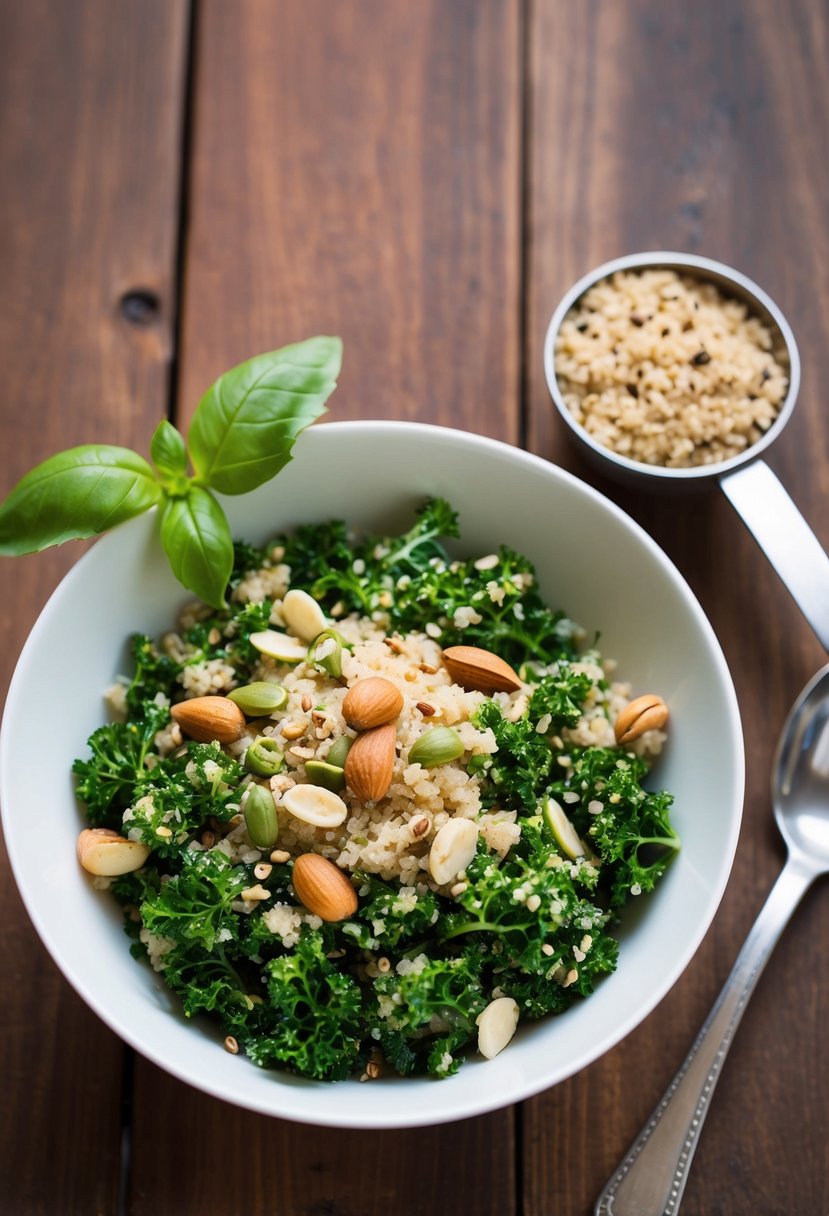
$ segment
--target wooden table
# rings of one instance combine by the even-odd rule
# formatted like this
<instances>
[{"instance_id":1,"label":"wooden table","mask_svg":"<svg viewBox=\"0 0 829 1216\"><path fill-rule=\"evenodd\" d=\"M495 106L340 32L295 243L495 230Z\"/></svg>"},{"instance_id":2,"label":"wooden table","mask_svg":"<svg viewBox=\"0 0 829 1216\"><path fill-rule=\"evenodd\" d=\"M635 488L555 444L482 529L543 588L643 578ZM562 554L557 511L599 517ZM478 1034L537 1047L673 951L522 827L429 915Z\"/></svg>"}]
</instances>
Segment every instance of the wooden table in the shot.
<instances>
[{"instance_id":1,"label":"wooden table","mask_svg":"<svg viewBox=\"0 0 829 1216\"><path fill-rule=\"evenodd\" d=\"M568 447L549 405L540 356L545 322L566 286L596 263L625 252L658 247L704 253L735 265L765 286L795 327L805 369L799 408L770 460L825 544L829 545L828 321L829 13L821 0L698 0L692 5L603 0L274 0L8 1L0 6L0 183L3 302L2 492L52 451L86 440L128 444L146 452L152 430L165 412L184 425L202 391L220 371L249 355L319 331L343 334L347 356L332 415L438 421L523 445L600 486L646 527L686 575L720 638L743 709L748 768L745 819L732 878L715 923L681 981L642 1026L582 1074L521 1106L439 1129L365 1134L319 1130L246 1114L185 1087L126 1049L75 996L39 943L3 861L0 1212L343 1216L393 1212L398 1216L574 1216L592 1211L593 1199L665 1087L715 997L783 859L767 802L769 759L789 703L826 656L724 497L665 500L598 482ZM683 1213L812 1214L829 1212L829 941L827 891L818 887L808 897L759 986L724 1071L692 1171ZM79 553L74 547L4 565L2 682L45 598Z\"/></svg>"}]
</instances>

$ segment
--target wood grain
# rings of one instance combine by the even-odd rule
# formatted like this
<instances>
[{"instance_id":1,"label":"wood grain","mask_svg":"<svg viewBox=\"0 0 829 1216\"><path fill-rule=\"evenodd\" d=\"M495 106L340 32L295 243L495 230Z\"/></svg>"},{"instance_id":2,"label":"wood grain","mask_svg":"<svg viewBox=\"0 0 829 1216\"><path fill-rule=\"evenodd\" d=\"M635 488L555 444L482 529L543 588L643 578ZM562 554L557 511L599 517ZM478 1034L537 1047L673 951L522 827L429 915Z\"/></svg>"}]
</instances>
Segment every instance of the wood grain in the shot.
<instances>
[{"instance_id":1,"label":"wood grain","mask_svg":"<svg viewBox=\"0 0 829 1216\"><path fill-rule=\"evenodd\" d=\"M713 927L682 980L646 1023L586 1073L526 1105L524 1189L527 1214L585 1214L673 1075L721 985L783 859L768 804L769 764L778 732L796 692L826 658L790 598L721 494L676 500L623 489L597 478L565 442L553 415L543 377L541 354L545 326L559 297L574 280L611 256L651 248L703 253L735 266L759 282L777 301L795 329L805 370L801 398L793 420L769 459L824 543L829 545L826 504L829 435L820 387L829 369L822 323L829 300L824 209L829 173L819 146L829 118L829 89L823 69L829 26L825 5L806 0L787 6L706 0L687 9L639 0L621 7L594 0L583 5L531 5L529 84L530 127L528 217L527 345L529 434L533 449L599 486L639 520L675 560L698 596L721 641L742 706L747 752L747 795L743 830L731 882ZM829 982L825 886L809 896L761 982L725 1067L692 1169L682 1213L789 1213L829 1210L826 1019Z\"/></svg>"},{"instance_id":2,"label":"wood grain","mask_svg":"<svg viewBox=\"0 0 829 1216\"><path fill-rule=\"evenodd\" d=\"M207 3L200 9L178 411L182 426L204 388L226 367L255 353L319 331L343 334L346 362L331 414L342 417L417 417L512 439L518 435L520 118L518 10L515 4L431 1L417 6L289 0L278 5ZM351 1135L253 1117L190 1090L138 1063L133 1215L152 1214L173 1202L184 1213L254 1211L277 1205L281 1215L462 1212L514 1213L513 1114L509 1111L443 1129ZM202 1182L184 1186L181 1170L180 1128L196 1128L201 1162L241 1161L240 1168L206 1171Z\"/></svg>"},{"instance_id":3,"label":"wood grain","mask_svg":"<svg viewBox=\"0 0 829 1216\"><path fill-rule=\"evenodd\" d=\"M198 52L197 97L179 402L183 418L218 373L249 355L319 331L341 333L347 354L331 417L393 417L446 423L509 440L518 436L520 220L518 4L498 1L390 5L367 0L334 6L322 0L250 1L242 7L214 2L204 4Z\"/></svg>"},{"instance_id":4,"label":"wood grain","mask_svg":"<svg viewBox=\"0 0 829 1216\"><path fill-rule=\"evenodd\" d=\"M175 301L173 292L178 201L178 152L187 11L184 3L156 0L116 9L104 0L32 3L0 7L0 264L3 268L4 306L0 342L4 387L0 416L3 496L27 469L65 446L93 440L146 447L152 428L166 411ZM3 852L0 900L4 950L0 1047L3 1099L0 1209L18 1215L114 1211L119 1172L121 1045L70 990L39 943L17 893ZM4 697L16 656L46 596L79 552L70 545L65 550L5 563L0 623L4 643L0 657L0 685ZM129 325L120 312L121 297L136 287L156 294L160 307L144 326Z\"/></svg>"}]
</instances>

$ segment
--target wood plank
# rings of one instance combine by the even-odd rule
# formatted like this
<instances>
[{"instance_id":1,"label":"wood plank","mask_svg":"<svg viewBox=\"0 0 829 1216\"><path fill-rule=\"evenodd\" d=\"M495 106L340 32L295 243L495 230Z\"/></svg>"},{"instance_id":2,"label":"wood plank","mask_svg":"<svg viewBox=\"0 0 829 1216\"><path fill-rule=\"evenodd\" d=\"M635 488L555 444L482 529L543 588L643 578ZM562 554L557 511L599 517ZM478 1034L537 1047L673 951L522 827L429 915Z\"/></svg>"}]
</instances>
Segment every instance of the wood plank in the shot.
<instances>
[{"instance_id":1,"label":"wood plank","mask_svg":"<svg viewBox=\"0 0 829 1216\"><path fill-rule=\"evenodd\" d=\"M829 117L829 88L823 71L829 28L825 6L810 0L785 6L704 0L688 9L640 0L619 6L594 3L531 6L529 262L527 351L529 426L532 448L606 491L648 529L684 572L715 627L732 671L744 717L748 772L744 826L733 875L714 926L681 982L643 1026L581 1076L527 1104L524 1190L527 1213L585 1214L673 1075L723 981L784 857L768 809L768 774L776 737L793 697L826 656L722 494L683 500L624 490L601 479L569 447L553 415L543 377L541 348L548 317L570 283L607 258L642 249L678 249L716 257L751 275L777 300L796 331L805 368L803 392L794 419L769 459L827 546L826 494L829 483L829 440L821 391L829 366L821 318L826 312L829 247L822 218L829 177L820 142ZM829 1203L826 1095L829 1073L824 1031L829 987L825 889L807 900L758 989L725 1067L692 1170L682 1212L758 1213L824 1211Z\"/></svg>"},{"instance_id":2,"label":"wood plank","mask_svg":"<svg viewBox=\"0 0 829 1216\"><path fill-rule=\"evenodd\" d=\"M254 0L240 8L207 1L201 26L199 78L179 402L184 417L218 373L250 355L320 331L342 334L347 355L331 417L385 417L437 421L506 439L517 438L519 223L518 5L510 0L403 6L363 0L345 5L290 0L277 6Z\"/></svg>"},{"instance_id":3,"label":"wood plank","mask_svg":"<svg viewBox=\"0 0 829 1216\"><path fill-rule=\"evenodd\" d=\"M239 7L207 2L198 21L197 92L183 319L179 418L183 423L203 390L224 368L254 353L317 332L342 333L345 343L344 373L332 408L333 417L392 417L439 421L514 440L518 433L519 303L519 37L517 5L496 0L398 5L291 0L275 5L255 1ZM510 1111L437 1130L350 1135L249 1116L186 1089L138 1064L133 1216L168 1208L174 1195L183 1212L252 1211L277 1202L281 1216L313 1212L352 1213L466 1211L507 1214L514 1211L513 1118ZM203 1186L181 1175L181 1127L197 1129L201 1165L234 1158L243 1168L203 1169Z\"/></svg>"},{"instance_id":4,"label":"wood plank","mask_svg":"<svg viewBox=\"0 0 829 1216\"><path fill-rule=\"evenodd\" d=\"M104 0L82 0L69 4L34 0L0 10L0 255L4 284L4 322L0 334L4 389L0 412L3 496L34 463L71 444L94 440L146 447L155 422L166 412L175 302L173 291L178 200L178 159L187 5L160 0L115 8ZM0 862L0 909L4 945L0 1053L4 1098L0 1120L2 1208L17 1215L114 1211L118 1183L122 1046L64 982L34 933L14 885L4 853ZM46 596L80 551L72 547L6 564L0 622L4 643L0 659L0 688L4 697L15 658ZM161 309L140 327L127 322L118 307L123 294L137 288L157 294Z\"/></svg>"}]
</instances>

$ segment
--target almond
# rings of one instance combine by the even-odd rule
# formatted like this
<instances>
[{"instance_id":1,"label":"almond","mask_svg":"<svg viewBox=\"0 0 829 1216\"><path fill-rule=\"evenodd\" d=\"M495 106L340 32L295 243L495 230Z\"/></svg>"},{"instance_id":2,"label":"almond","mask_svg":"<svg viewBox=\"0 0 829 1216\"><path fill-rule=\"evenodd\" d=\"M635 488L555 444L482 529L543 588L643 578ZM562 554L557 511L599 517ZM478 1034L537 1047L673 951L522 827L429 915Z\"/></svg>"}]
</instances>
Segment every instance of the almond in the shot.
<instances>
[{"instance_id":1,"label":"almond","mask_svg":"<svg viewBox=\"0 0 829 1216\"><path fill-rule=\"evenodd\" d=\"M171 707L171 716L189 737L199 742L213 742L228 743L237 741L244 734L246 727L246 719L241 709L229 698L217 695L200 697L180 702Z\"/></svg>"},{"instance_id":2,"label":"almond","mask_svg":"<svg viewBox=\"0 0 829 1216\"><path fill-rule=\"evenodd\" d=\"M309 911L327 922L338 922L354 915L358 906L357 896L353 886L342 870L319 854L309 853L297 857L293 870L293 885L296 896Z\"/></svg>"},{"instance_id":3,"label":"almond","mask_svg":"<svg viewBox=\"0 0 829 1216\"><path fill-rule=\"evenodd\" d=\"M648 730L661 729L665 726L669 715L668 706L662 698L655 694L646 694L635 699L622 709L616 720L615 727L616 740L621 746L632 742Z\"/></svg>"},{"instance_id":4,"label":"almond","mask_svg":"<svg viewBox=\"0 0 829 1216\"><path fill-rule=\"evenodd\" d=\"M145 863L151 852L150 848L140 842L126 839L111 829L84 829L77 839L77 853L81 866L90 873L97 876L117 876L136 871Z\"/></svg>"},{"instance_id":5,"label":"almond","mask_svg":"<svg viewBox=\"0 0 829 1216\"><path fill-rule=\"evenodd\" d=\"M368 677L359 680L350 688L343 701L342 708L343 717L353 729L362 731L392 722L400 713L403 707L403 696L397 687L387 679L380 677Z\"/></svg>"},{"instance_id":6,"label":"almond","mask_svg":"<svg viewBox=\"0 0 829 1216\"><path fill-rule=\"evenodd\" d=\"M442 652L443 663L453 681L465 689L481 691L488 694L499 691L510 692L518 690L521 686L521 680L512 667L497 655L482 648L461 645L448 648Z\"/></svg>"},{"instance_id":7,"label":"almond","mask_svg":"<svg viewBox=\"0 0 829 1216\"><path fill-rule=\"evenodd\" d=\"M364 732L358 736L348 752L344 768L346 783L362 803L374 803L383 798L391 783L395 759L396 730L392 722Z\"/></svg>"}]
</instances>

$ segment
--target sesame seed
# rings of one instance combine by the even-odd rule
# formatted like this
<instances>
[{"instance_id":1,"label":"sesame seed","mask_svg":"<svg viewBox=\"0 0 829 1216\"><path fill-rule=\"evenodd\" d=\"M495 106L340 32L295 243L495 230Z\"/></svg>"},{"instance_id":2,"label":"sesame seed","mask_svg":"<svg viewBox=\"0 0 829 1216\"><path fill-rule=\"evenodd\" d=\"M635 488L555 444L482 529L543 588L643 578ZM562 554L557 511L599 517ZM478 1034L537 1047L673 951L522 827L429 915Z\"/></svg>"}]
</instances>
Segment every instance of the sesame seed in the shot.
<instances>
[{"instance_id":1,"label":"sesame seed","mask_svg":"<svg viewBox=\"0 0 829 1216\"><path fill-rule=\"evenodd\" d=\"M224 1049L231 1054L238 1054L239 1050L238 1041L232 1036L228 1035L224 1041Z\"/></svg>"}]
</instances>

